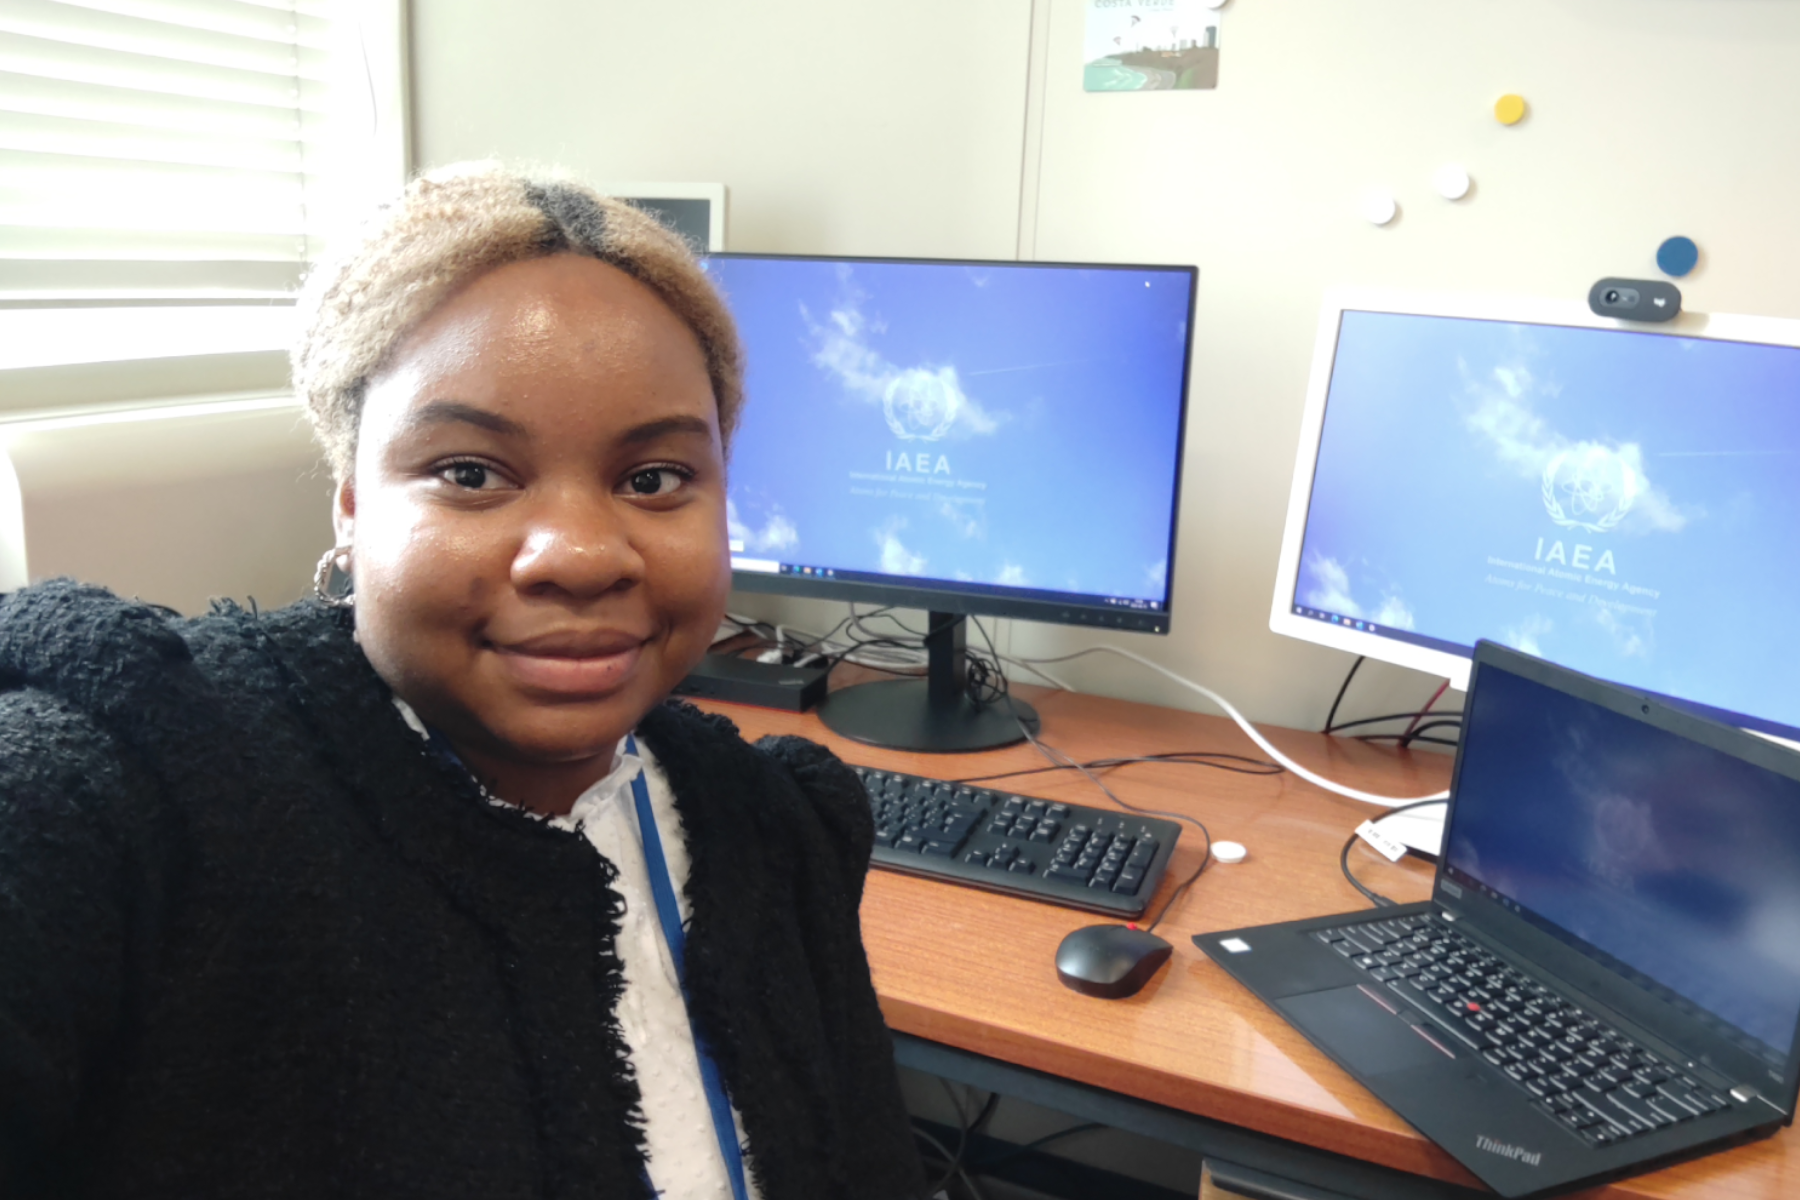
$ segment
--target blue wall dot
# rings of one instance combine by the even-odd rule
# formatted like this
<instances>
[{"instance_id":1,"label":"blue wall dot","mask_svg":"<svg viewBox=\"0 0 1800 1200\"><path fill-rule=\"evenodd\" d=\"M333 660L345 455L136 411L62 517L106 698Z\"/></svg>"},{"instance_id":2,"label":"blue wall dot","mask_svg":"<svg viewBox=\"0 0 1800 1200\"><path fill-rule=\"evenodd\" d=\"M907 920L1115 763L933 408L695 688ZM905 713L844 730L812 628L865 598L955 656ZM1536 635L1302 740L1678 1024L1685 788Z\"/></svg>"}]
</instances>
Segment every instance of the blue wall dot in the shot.
<instances>
[{"instance_id":1,"label":"blue wall dot","mask_svg":"<svg viewBox=\"0 0 1800 1200\"><path fill-rule=\"evenodd\" d=\"M1665 240L1658 249L1656 259L1659 269L1672 277L1684 277L1695 268L1698 257L1698 247L1694 241L1684 236L1674 236Z\"/></svg>"}]
</instances>

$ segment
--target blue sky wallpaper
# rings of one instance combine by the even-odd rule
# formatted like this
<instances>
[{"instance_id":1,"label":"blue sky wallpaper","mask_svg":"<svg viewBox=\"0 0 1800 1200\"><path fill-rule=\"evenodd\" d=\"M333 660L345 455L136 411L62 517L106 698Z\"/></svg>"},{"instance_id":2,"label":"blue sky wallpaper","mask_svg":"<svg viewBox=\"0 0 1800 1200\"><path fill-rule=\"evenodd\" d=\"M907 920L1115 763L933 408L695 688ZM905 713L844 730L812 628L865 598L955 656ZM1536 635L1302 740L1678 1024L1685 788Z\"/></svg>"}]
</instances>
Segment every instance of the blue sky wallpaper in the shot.
<instances>
[{"instance_id":1,"label":"blue sky wallpaper","mask_svg":"<svg viewBox=\"0 0 1800 1200\"><path fill-rule=\"evenodd\" d=\"M1800 637L1786 622L1799 616L1800 349L1632 331L1353 311L1343 316L1321 439L1294 602L1465 646L1484 636L1594 674L1790 728L1800 728Z\"/></svg>"},{"instance_id":2,"label":"blue sky wallpaper","mask_svg":"<svg viewBox=\"0 0 1800 1200\"><path fill-rule=\"evenodd\" d=\"M732 454L730 494L733 547L740 555L819 567L1162 602L1166 587L1189 313L1188 273L1150 269L1067 269L999 264L852 262L725 256L707 262L739 322L748 360L746 410Z\"/></svg>"}]
</instances>

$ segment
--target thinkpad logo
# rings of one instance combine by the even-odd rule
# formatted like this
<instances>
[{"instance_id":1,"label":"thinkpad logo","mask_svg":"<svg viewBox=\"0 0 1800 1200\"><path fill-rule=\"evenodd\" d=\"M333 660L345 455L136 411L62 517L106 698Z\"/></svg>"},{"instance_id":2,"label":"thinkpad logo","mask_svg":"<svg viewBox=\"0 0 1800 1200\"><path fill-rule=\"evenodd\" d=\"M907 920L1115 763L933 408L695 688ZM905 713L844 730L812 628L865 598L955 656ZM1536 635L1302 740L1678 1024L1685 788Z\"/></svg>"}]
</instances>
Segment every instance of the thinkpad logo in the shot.
<instances>
[{"instance_id":1,"label":"thinkpad logo","mask_svg":"<svg viewBox=\"0 0 1800 1200\"><path fill-rule=\"evenodd\" d=\"M1477 1135L1476 1144L1479 1149L1533 1166L1539 1165L1541 1161L1541 1153L1531 1152L1519 1147L1499 1142L1484 1135Z\"/></svg>"}]
</instances>

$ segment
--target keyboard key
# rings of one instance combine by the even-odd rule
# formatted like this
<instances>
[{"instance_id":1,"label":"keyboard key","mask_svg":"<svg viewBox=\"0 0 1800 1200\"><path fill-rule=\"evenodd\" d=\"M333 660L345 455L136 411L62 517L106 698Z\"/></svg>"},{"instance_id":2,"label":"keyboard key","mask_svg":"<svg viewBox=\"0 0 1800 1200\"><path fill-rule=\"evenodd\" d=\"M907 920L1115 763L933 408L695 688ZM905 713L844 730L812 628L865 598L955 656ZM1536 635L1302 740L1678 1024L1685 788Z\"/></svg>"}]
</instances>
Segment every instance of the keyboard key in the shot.
<instances>
[{"instance_id":1,"label":"keyboard key","mask_svg":"<svg viewBox=\"0 0 1800 1200\"><path fill-rule=\"evenodd\" d=\"M1664 1117L1671 1123L1678 1123L1698 1115L1689 1108L1672 1100L1658 1095L1647 1099L1646 1102L1651 1109Z\"/></svg>"},{"instance_id":2,"label":"keyboard key","mask_svg":"<svg viewBox=\"0 0 1800 1200\"><path fill-rule=\"evenodd\" d=\"M1646 1102L1627 1095L1621 1090L1608 1093L1606 1101L1648 1127L1655 1127L1674 1123L1673 1119L1658 1112Z\"/></svg>"},{"instance_id":3,"label":"keyboard key","mask_svg":"<svg viewBox=\"0 0 1800 1200\"><path fill-rule=\"evenodd\" d=\"M1597 1117L1600 1121L1622 1133L1633 1132L1629 1116L1605 1107L1603 1098L1593 1097L1584 1092L1576 1092L1575 1097L1577 1103Z\"/></svg>"},{"instance_id":4,"label":"keyboard key","mask_svg":"<svg viewBox=\"0 0 1800 1200\"><path fill-rule=\"evenodd\" d=\"M1658 1086L1658 1095L1667 1102L1679 1105L1696 1115L1709 1111L1702 1105L1690 1090L1677 1081L1669 1081Z\"/></svg>"}]
</instances>

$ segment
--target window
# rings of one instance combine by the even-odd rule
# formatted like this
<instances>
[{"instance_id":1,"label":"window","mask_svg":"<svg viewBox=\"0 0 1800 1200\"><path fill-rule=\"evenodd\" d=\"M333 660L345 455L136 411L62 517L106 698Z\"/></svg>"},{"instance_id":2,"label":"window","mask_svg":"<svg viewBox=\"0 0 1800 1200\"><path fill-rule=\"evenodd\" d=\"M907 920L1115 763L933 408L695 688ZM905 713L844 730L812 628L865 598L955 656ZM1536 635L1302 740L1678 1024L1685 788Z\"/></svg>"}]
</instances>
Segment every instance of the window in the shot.
<instances>
[{"instance_id":1,"label":"window","mask_svg":"<svg viewBox=\"0 0 1800 1200\"><path fill-rule=\"evenodd\" d=\"M404 179L405 155L402 0L6 0L0 11L0 389L5 416L68 407L75 401L129 404L216 391L203 360L286 348L293 291L334 228ZM171 359L194 359L193 382L183 389L180 370L155 372L157 397L133 396L130 371L101 372L98 387L34 386L60 368Z\"/></svg>"}]
</instances>

